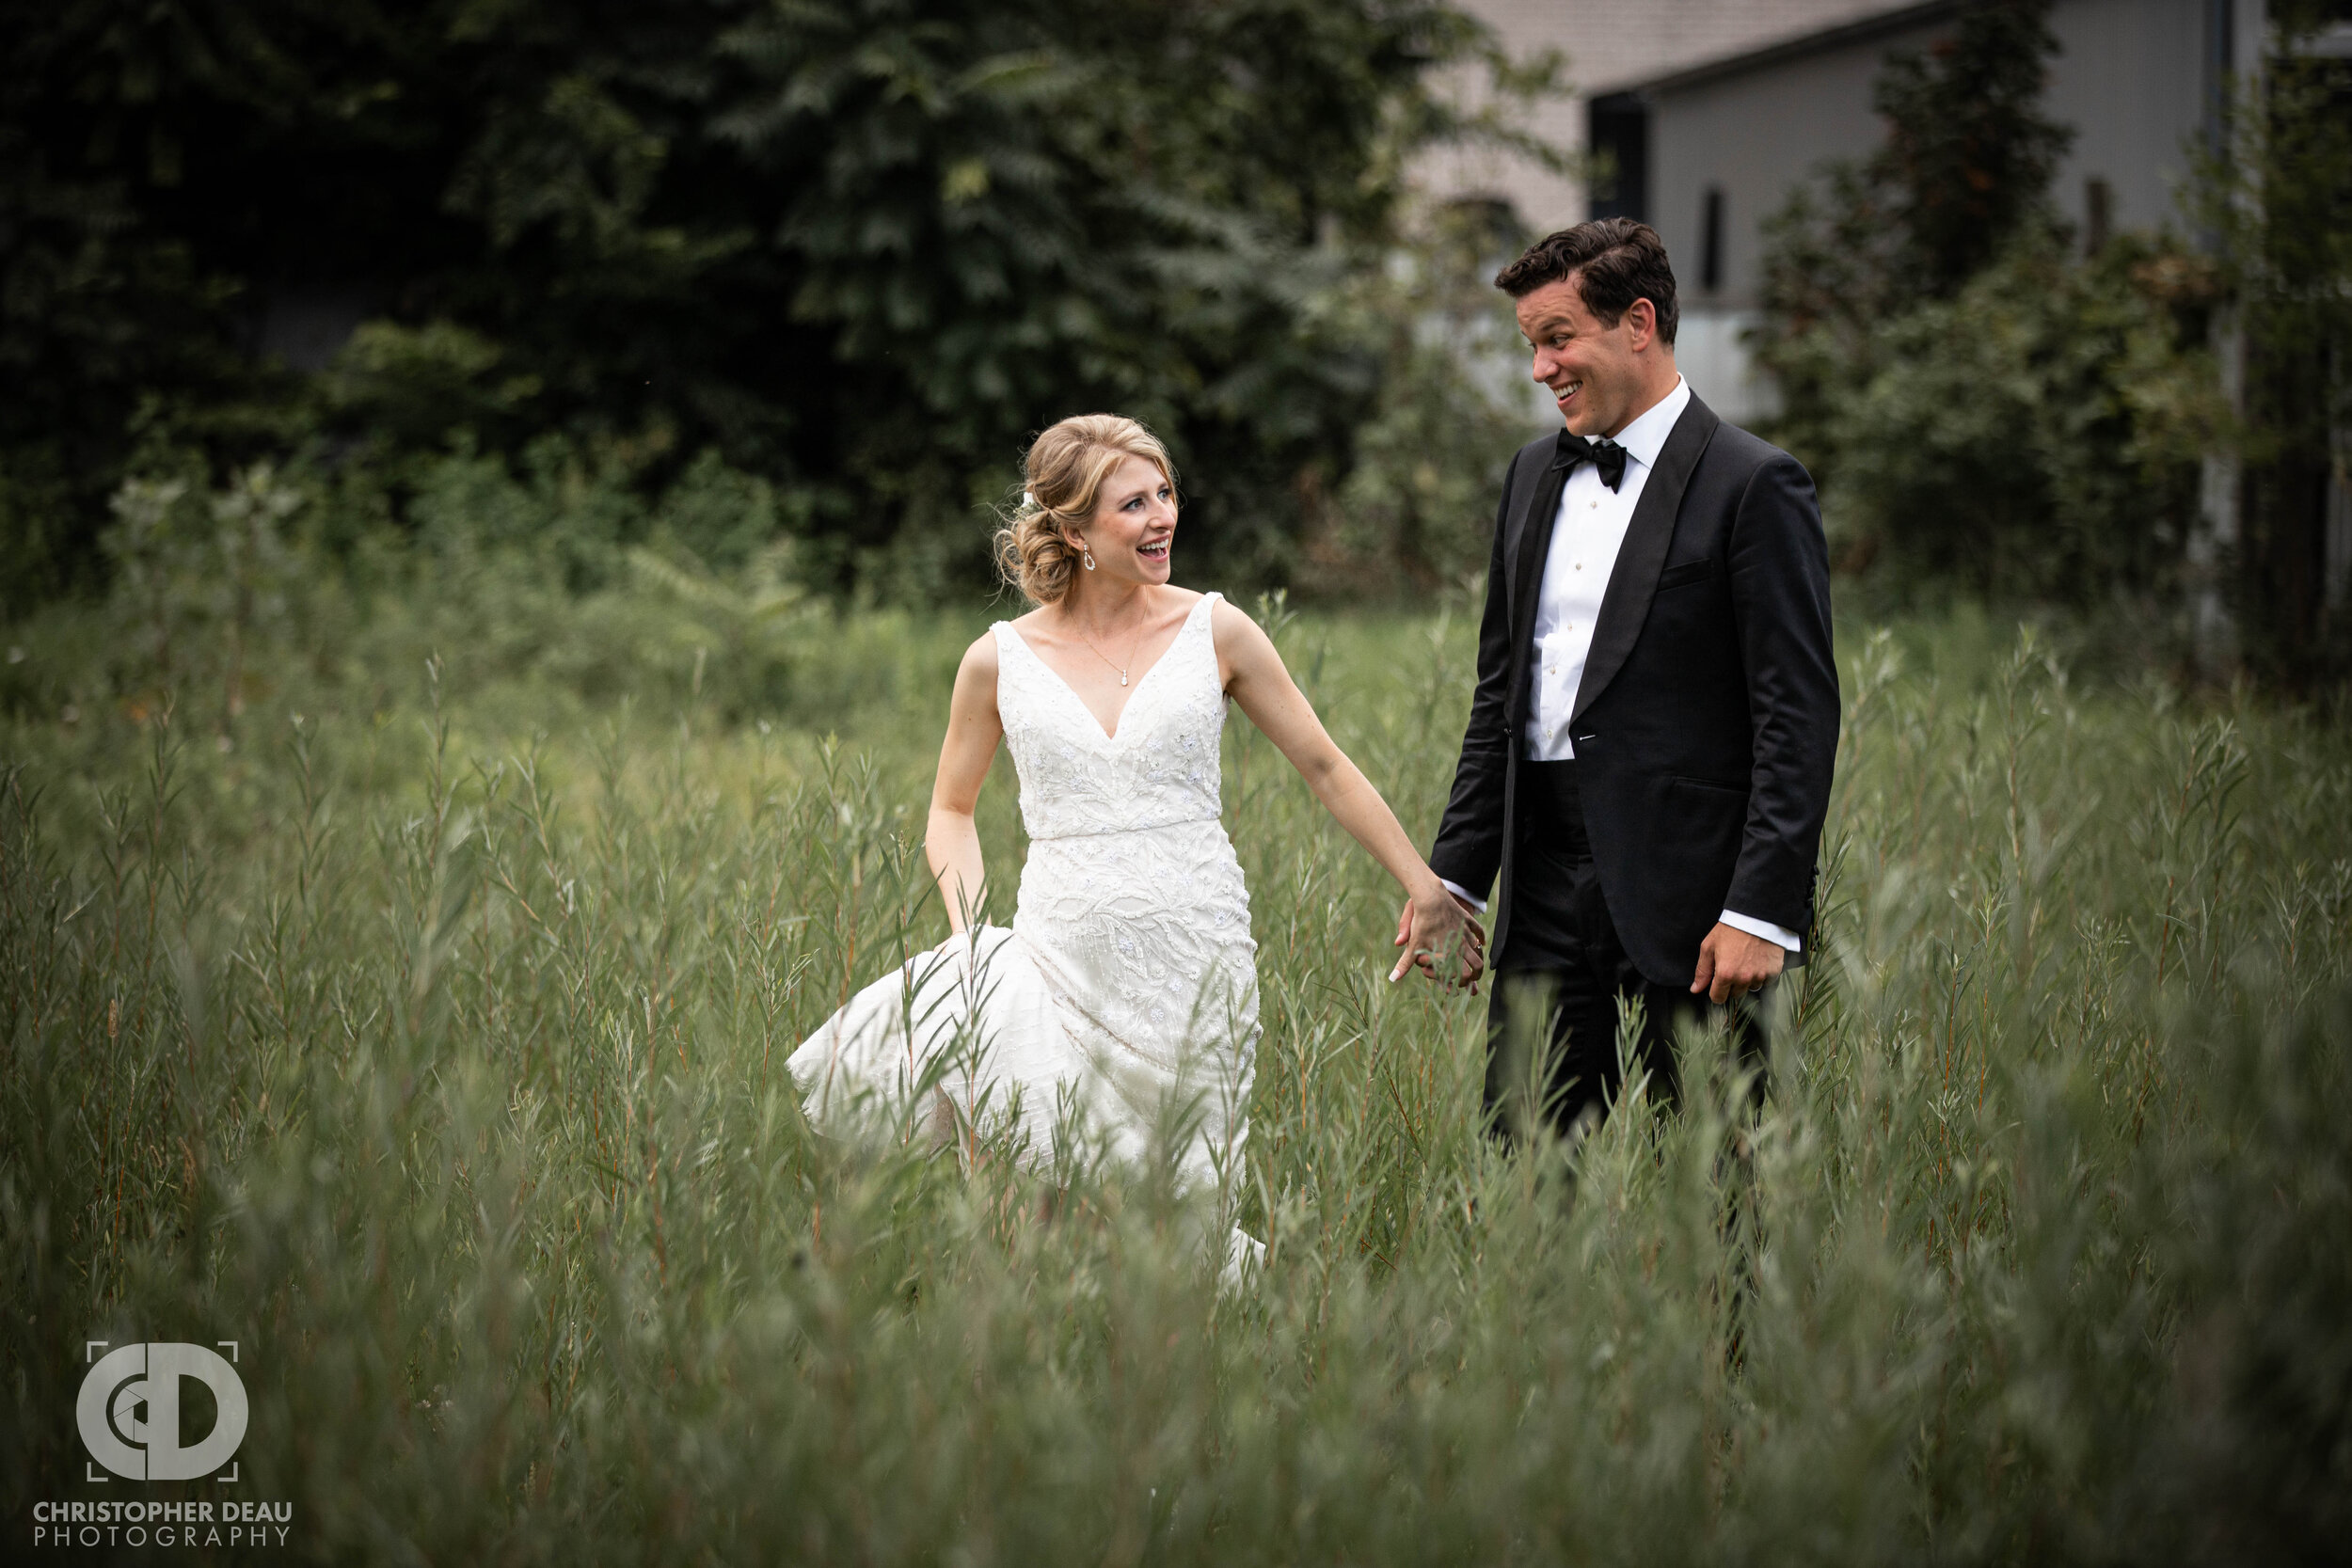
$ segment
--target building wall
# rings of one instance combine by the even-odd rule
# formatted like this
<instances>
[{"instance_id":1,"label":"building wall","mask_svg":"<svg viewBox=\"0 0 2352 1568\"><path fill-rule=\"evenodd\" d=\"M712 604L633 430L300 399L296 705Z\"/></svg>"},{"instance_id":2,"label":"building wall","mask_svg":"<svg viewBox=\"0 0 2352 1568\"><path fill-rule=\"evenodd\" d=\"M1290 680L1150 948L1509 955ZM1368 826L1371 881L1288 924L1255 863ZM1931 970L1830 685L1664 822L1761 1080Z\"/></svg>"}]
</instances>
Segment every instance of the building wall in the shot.
<instances>
[{"instance_id":1,"label":"building wall","mask_svg":"<svg viewBox=\"0 0 2352 1568\"><path fill-rule=\"evenodd\" d=\"M1566 94L1535 106L1527 128L1576 157L1584 152L1587 91L1598 85L1645 80L1906 7L1914 0L1458 0L1464 8L1486 23L1513 55L1525 57L1550 48L1564 55ZM1499 198L1509 202L1529 231L1540 234L1587 218L1591 198L1580 169L1555 174L1526 161L1474 148L1426 153L1413 171L1416 185L1432 199ZM1746 357L1738 341L1741 319L1710 317L1704 309L1686 317L1678 341L1678 359L1692 385L1729 419L1756 418L1769 391L1747 387ZM1524 387L1526 367L1516 339L1504 334L1507 348L1465 348L1477 356L1496 355L1496 373ZM1469 107L1481 102L1481 79L1465 71L1438 86ZM1556 425L1557 414L1548 396L1527 388L1532 430Z\"/></svg>"},{"instance_id":2,"label":"building wall","mask_svg":"<svg viewBox=\"0 0 2352 1568\"><path fill-rule=\"evenodd\" d=\"M1582 152L1585 128L1584 93L1596 84L1645 79L1899 7L1906 0L1457 0L1463 8L1488 24L1510 53L1522 58L1550 48L1564 55L1567 94L1534 107L1527 128L1572 154ZM1422 158L1416 169L1416 183L1438 200L1477 196L1509 200L1530 230L1541 233L1586 218L1587 194L1579 173L1555 174L1521 159L1473 149L1438 150ZM1443 87L1467 103L1480 101L1482 82L1476 75L1462 72Z\"/></svg>"},{"instance_id":3,"label":"building wall","mask_svg":"<svg viewBox=\"0 0 2352 1568\"><path fill-rule=\"evenodd\" d=\"M2151 230L2180 222L2174 195L2189 170L2188 145L2202 135L2206 118L2208 19L2205 0L2063 0L2051 19L2062 51L2052 63L2046 101L2051 117L2076 128L2075 139L2054 182L2052 194L2061 211L2079 227L2087 221L2087 182L2102 178L2110 187L2114 230Z\"/></svg>"},{"instance_id":4,"label":"building wall","mask_svg":"<svg viewBox=\"0 0 2352 1568\"><path fill-rule=\"evenodd\" d=\"M1872 87L1890 52L1926 47L1949 29L1949 20L1900 27L1651 94L1649 215L1673 255L1686 305L1684 369L1695 388L1729 418L1757 418L1772 411L1772 389L1753 376L1740 335L1755 319L1764 247L1763 223L1825 159L1864 157L1881 142L1884 127L1871 108ZM2052 199L2080 233L2090 227L2091 181L2105 184L2109 231L2178 223L2174 194L2188 167L2187 145L2202 133L2208 103L2207 0L2059 0L2051 21L2062 51L2052 63L2045 110L2076 135L2053 182ZM1720 191L1723 208L1719 285L1708 291L1700 270L1708 190Z\"/></svg>"},{"instance_id":5,"label":"building wall","mask_svg":"<svg viewBox=\"0 0 2352 1568\"><path fill-rule=\"evenodd\" d=\"M1692 308L1741 309L1754 306L1761 272L1763 220L1785 203L1791 189L1825 159L1864 155L1882 139L1883 126L1871 108L1871 87L1890 50L1926 46L1939 29L1923 27L1879 35L1756 70L1651 94L1650 222L1666 243L1687 302ZM1710 188L1723 192L1722 281L1711 294L1701 290L1696 269L1706 197Z\"/></svg>"},{"instance_id":6,"label":"building wall","mask_svg":"<svg viewBox=\"0 0 2352 1568\"><path fill-rule=\"evenodd\" d=\"M1871 107L1871 87L1890 49L1923 47L1935 37L1936 28L1924 26L1885 32L1752 71L1651 95L1650 223L1658 230L1675 264L1683 314L1677 359L1695 392L1726 419L1742 423L1768 417L1778 408L1774 388L1752 366L1742 337L1755 321L1763 249L1762 221L1785 203L1792 186L1826 159L1859 155L1877 144L1883 128ZM1701 267L1708 191L1721 193L1718 286L1707 289Z\"/></svg>"}]
</instances>

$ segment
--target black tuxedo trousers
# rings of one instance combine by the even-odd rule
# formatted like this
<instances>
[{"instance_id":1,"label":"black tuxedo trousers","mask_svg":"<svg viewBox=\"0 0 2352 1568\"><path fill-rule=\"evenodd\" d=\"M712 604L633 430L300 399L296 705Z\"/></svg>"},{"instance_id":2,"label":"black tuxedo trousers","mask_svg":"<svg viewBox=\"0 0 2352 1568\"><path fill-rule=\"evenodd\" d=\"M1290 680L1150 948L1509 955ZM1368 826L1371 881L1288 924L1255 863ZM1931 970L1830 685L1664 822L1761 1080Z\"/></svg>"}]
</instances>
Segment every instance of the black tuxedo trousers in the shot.
<instances>
[{"instance_id":1,"label":"black tuxedo trousers","mask_svg":"<svg viewBox=\"0 0 2352 1568\"><path fill-rule=\"evenodd\" d=\"M1758 1066L1763 1045L1756 1000L1719 1009L1681 986L1648 981L1628 957L1610 912L1582 821L1577 762L1524 762L1520 786L1529 808L1517 816L1515 857L1521 869L1507 943L1493 953L1485 1106L1505 1132L1538 1115L1562 1132L1588 1115L1597 1118L1619 1094L1628 1069L1648 1074L1651 1098L1671 1104L1678 1095L1679 1072L1673 1046L1677 1026L1727 1016L1735 1050ZM1632 1015L1640 1021L1629 1038L1624 1026Z\"/></svg>"}]
</instances>

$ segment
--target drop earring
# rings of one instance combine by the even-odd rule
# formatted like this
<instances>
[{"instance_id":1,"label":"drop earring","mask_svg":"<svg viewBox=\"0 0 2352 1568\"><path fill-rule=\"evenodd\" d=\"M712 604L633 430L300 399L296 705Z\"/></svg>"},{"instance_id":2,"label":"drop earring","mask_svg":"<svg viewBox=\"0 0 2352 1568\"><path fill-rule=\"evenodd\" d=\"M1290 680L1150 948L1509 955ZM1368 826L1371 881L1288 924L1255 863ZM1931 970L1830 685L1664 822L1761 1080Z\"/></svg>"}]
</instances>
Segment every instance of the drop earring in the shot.
<instances>
[{"instance_id":1,"label":"drop earring","mask_svg":"<svg viewBox=\"0 0 2352 1568\"><path fill-rule=\"evenodd\" d=\"M1096 569L1096 563L1089 549L1082 548L1082 562L1085 569L1090 571Z\"/></svg>"}]
</instances>

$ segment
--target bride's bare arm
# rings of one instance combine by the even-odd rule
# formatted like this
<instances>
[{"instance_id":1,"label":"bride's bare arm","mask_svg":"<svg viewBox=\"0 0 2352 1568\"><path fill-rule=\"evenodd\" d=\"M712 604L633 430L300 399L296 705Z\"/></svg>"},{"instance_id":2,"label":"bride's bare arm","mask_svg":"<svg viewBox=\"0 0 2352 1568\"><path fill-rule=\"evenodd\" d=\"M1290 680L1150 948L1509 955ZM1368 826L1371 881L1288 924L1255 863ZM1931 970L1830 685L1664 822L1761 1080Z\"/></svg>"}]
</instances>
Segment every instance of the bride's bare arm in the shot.
<instances>
[{"instance_id":1,"label":"bride's bare arm","mask_svg":"<svg viewBox=\"0 0 2352 1568\"><path fill-rule=\"evenodd\" d=\"M1416 965L1436 977L1438 955L1459 950L1462 965L1446 977L1474 981L1483 968L1483 933L1430 870L1383 798L1331 738L1288 673L1271 641L1248 615L1220 599L1212 612L1212 627L1228 693L1285 756L1337 821L1399 881L1410 899L1398 937L1406 951L1391 975L1392 981Z\"/></svg>"},{"instance_id":2,"label":"bride's bare arm","mask_svg":"<svg viewBox=\"0 0 2352 1568\"><path fill-rule=\"evenodd\" d=\"M997 652L993 635L984 635L968 649L958 671L928 819L925 844L928 861L941 890L953 931L961 933L979 906L984 876L982 854L973 816L977 799L1004 733L996 701Z\"/></svg>"}]
</instances>

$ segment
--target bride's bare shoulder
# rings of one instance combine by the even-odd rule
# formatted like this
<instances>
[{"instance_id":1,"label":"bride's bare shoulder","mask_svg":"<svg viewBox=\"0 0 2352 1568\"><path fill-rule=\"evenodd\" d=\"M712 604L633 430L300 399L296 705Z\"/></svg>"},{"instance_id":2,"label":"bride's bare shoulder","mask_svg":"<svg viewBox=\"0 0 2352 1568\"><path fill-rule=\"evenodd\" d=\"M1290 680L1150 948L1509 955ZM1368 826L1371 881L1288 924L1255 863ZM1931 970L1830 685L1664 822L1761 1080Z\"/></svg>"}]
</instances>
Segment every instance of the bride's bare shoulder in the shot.
<instances>
[{"instance_id":1,"label":"bride's bare shoulder","mask_svg":"<svg viewBox=\"0 0 2352 1568\"><path fill-rule=\"evenodd\" d=\"M1280 659L1270 640L1251 616L1219 594L1210 612L1211 638L1219 665L1221 680L1229 691L1241 696L1245 689L1234 683L1280 669Z\"/></svg>"},{"instance_id":2,"label":"bride's bare shoulder","mask_svg":"<svg viewBox=\"0 0 2352 1568\"><path fill-rule=\"evenodd\" d=\"M960 662L957 678L959 688L977 683L989 690L993 690L999 668L999 648L995 633L993 629L982 634L968 646Z\"/></svg>"},{"instance_id":3,"label":"bride's bare shoulder","mask_svg":"<svg viewBox=\"0 0 2352 1568\"><path fill-rule=\"evenodd\" d=\"M1210 613L1212 635L1221 652L1243 646L1253 647L1265 641L1264 634L1251 616L1232 604L1231 600L1218 594Z\"/></svg>"}]
</instances>

